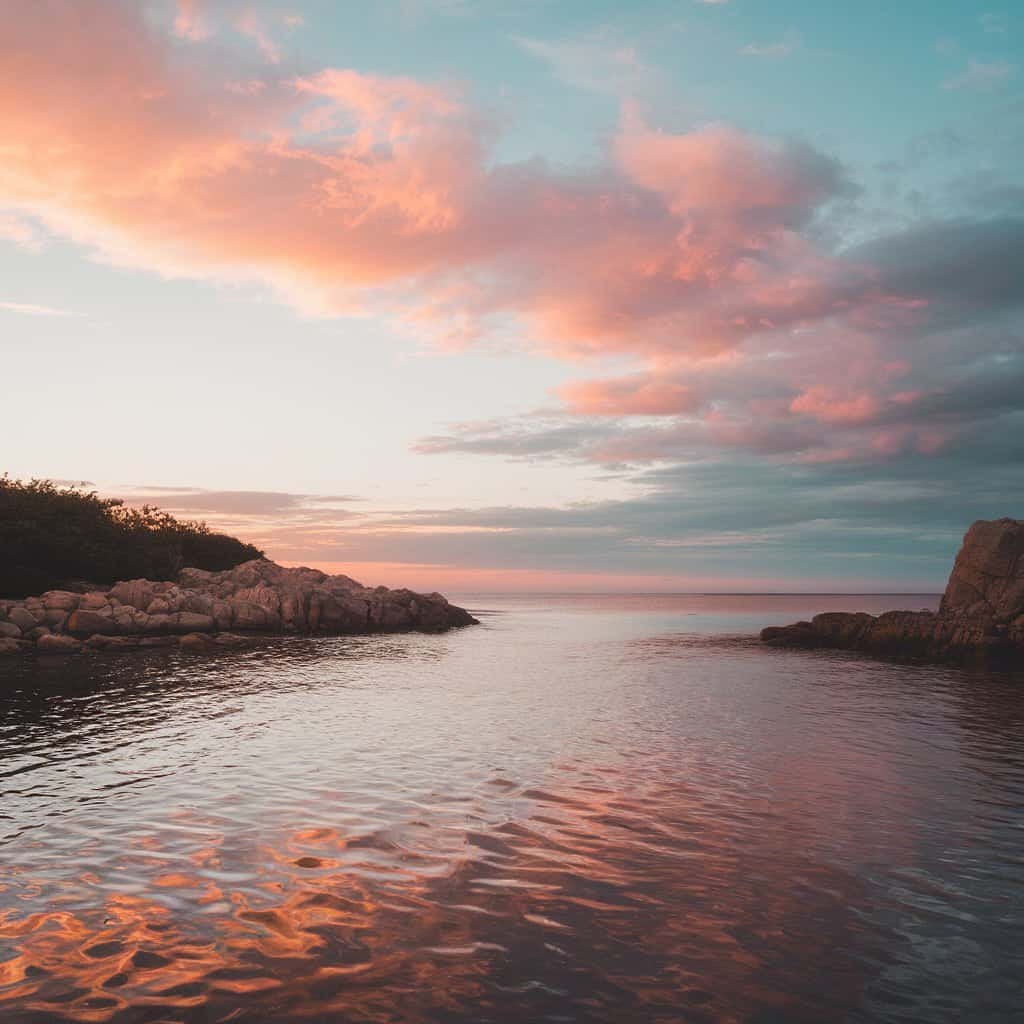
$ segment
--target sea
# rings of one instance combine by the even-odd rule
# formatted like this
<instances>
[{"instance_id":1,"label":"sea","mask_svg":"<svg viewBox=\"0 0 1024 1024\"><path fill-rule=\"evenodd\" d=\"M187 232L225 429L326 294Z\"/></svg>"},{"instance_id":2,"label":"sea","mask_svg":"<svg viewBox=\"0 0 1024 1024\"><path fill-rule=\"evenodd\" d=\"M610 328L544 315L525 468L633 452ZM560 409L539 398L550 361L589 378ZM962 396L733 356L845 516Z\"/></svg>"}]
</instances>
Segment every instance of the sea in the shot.
<instances>
[{"instance_id":1,"label":"sea","mask_svg":"<svg viewBox=\"0 0 1024 1024\"><path fill-rule=\"evenodd\" d=\"M5 1024L67 1022L282 1022L530 1024L537 1022L1024 1022L1024 676L874 660L854 653L770 649L757 642L757 630L824 611L936 607L934 595L457 595L482 624L441 635L277 639L214 655L173 651L0 661L0 1020Z\"/></svg>"}]
</instances>

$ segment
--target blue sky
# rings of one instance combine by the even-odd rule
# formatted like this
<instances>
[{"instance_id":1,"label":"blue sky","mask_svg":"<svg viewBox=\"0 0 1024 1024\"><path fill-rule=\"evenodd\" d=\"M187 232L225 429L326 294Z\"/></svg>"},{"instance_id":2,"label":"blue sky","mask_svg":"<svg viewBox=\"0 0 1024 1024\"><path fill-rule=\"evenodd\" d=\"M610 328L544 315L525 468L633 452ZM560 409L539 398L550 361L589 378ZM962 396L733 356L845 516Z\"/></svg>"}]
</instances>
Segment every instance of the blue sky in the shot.
<instances>
[{"instance_id":1,"label":"blue sky","mask_svg":"<svg viewBox=\"0 0 1024 1024\"><path fill-rule=\"evenodd\" d=\"M931 589L942 584L960 535L973 518L1020 514L1024 167L1021 17L1010 3L592 2L409 0L387 3L46 0L12 12L0 64L7 143L0 151L0 341L8 443L2 468L14 475L91 481L104 492L158 503L253 538L280 560L353 568L372 583L560 589Z\"/></svg>"}]
</instances>

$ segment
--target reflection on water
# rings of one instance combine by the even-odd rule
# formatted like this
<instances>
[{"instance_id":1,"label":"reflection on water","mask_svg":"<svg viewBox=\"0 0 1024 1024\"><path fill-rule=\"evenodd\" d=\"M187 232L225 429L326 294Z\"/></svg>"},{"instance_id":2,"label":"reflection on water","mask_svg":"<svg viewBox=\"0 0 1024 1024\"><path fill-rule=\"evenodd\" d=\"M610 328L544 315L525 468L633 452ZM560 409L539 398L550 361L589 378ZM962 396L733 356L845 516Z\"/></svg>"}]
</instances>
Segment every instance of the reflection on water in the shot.
<instances>
[{"instance_id":1,"label":"reflection on water","mask_svg":"<svg viewBox=\"0 0 1024 1024\"><path fill-rule=\"evenodd\" d=\"M871 662L846 654L767 651L749 639L758 625L814 612L795 598L491 598L483 627L447 635L282 642L211 657L172 653L2 665L0 677L0 1018L5 1022L94 1021L841 1021L1005 1021L1024 1004L1020 937L1024 916L1024 686L1021 679ZM853 602L874 611L894 601Z\"/></svg>"}]
</instances>

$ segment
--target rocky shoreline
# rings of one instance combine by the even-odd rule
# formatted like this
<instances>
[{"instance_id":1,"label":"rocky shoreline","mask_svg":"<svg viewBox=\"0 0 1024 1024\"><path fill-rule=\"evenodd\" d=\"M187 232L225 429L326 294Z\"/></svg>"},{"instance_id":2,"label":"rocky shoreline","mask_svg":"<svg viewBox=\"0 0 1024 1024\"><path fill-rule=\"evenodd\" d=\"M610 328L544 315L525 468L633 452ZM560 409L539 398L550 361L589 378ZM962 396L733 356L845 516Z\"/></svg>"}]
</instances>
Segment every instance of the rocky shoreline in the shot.
<instances>
[{"instance_id":1,"label":"rocky shoreline","mask_svg":"<svg viewBox=\"0 0 1024 1024\"><path fill-rule=\"evenodd\" d=\"M478 622L464 609L450 604L440 593L420 594L405 589L369 588L344 575L331 576L312 568L285 568L265 559L255 559L223 572L183 569L175 582L155 582L143 579L120 582L107 590L54 590L24 600L0 601L0 654L75 654L85 650L126 650L178 645L191 650L211 650L243 644L255 636L294 635L328 636L404 632L438 633Z\"/></svg>"},{"instance_id":2,"label":"rocky shoreline","mask_svg":"<svg viewBox=\"0 0 1024 1024\"><path fill-rule=\"evenodd\" d=\"M773 647L848 649L887 657L1011 668L1024 668L1024 522L1008 518L975 522L966 533L938 611L892 611L876 616L865 613L825 612L808 621L762 629L761 641Z\"/></svg>"}]
</instances>

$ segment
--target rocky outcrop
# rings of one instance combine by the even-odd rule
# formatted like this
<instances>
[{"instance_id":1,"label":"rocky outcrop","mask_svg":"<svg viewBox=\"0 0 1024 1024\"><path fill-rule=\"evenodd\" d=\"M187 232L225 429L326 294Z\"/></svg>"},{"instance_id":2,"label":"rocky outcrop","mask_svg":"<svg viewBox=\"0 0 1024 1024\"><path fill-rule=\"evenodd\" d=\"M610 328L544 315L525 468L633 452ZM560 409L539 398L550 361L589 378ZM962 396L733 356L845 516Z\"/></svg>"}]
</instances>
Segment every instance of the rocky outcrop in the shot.
<instances>
[{"instance_id":1,"label":"rocky outcrop","mask_svg":"<svg viewBox=\"0 0 1024 1024\"><path fill-rule=\"evenodd\" d=\"M772 646L783 647L850 649L897 657L1024 668L1024 522L1006 518L974 523L966 533L937 613L930 611L891 611L878 616L861 613L832 612L786 626L765 628L761 633L762 641Z\"/></svg>"},{"instance_id":2,"label":"rocky outcrop","mask_svg":"<svg viewBox=\"0 0 1024 1024\"><path fill-rule=\"evenodd\" d=\"M402 589L367 588L344 574L332 576L310 568L288 569L261 558L220 573L185 568L175 582L123 581L108 589L81 593L59 590L21 601L0 601L0 653L75 653L81 649L119 650L178 644L190 650L209 650L238 643L241 634L337 635L413 631L434 633L477 622L472 616L437 593L425 595Z\"/></svg>"}]
</instances>

